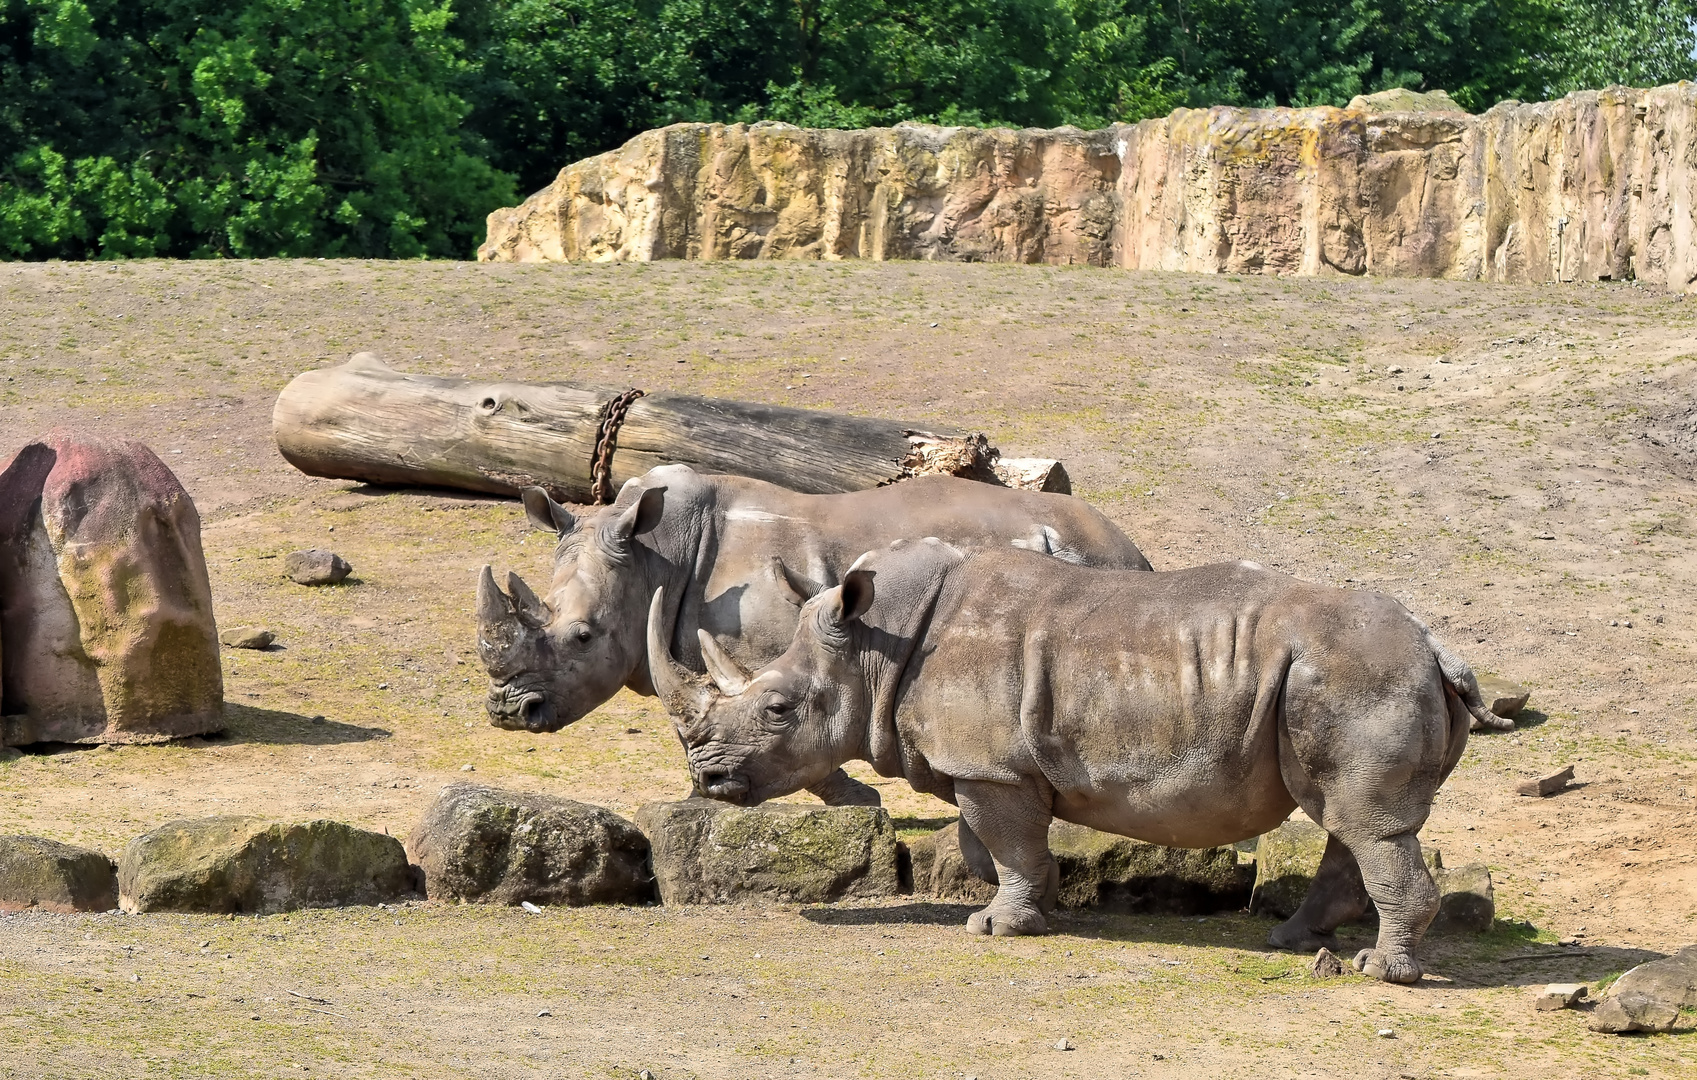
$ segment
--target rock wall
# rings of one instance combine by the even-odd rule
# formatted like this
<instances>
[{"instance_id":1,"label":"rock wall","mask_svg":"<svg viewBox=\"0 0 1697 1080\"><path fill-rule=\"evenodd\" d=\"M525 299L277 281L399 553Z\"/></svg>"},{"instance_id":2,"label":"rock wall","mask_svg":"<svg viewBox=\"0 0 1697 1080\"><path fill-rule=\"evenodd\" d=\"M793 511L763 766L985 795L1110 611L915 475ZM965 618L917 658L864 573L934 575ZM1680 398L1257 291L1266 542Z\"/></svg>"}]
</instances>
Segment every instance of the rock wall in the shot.
<instances>
[{"instance_id":1,"label":"rock wall","mask_svg":"<svg viewBox=\"0 0 1697 1080\"><path fill-rule=\"evenodd\" d=\"M1363 274L1519 282L1637 278L1673 290L1689 290L1697 279L1697 84L1683 83L1647 90L1615 87L1536 104L1503 102L1480 116L1454 111L1375 111L1371 101L1338 108L1178 110L1166 118L1094 131L945 128L913 124L854 131L801 129L781 124L684 124L642 133L619 149L570 165L524 204L491 213L480 260L597 261L685 258L923 259L1070 264L1225 273Z\"/></svg>"}]
</instances>

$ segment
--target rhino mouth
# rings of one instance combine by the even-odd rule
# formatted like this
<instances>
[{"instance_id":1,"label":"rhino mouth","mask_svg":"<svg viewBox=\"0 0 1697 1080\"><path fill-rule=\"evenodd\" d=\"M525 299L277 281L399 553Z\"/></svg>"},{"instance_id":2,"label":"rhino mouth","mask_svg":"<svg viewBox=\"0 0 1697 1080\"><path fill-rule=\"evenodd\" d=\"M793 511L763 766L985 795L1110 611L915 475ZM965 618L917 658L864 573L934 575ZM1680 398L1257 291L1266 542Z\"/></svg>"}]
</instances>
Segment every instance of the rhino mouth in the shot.
<instances>
[{"instance_id":1,"label":"rhino mouth","mask_svg":"<svg viewBox=\"0 0 1697 1080\"><path fill-rule=\"evenodd\" d=\"M698 785L703 794L716 800L739 804L746 803L750 790L750 785L746 777L721 769L709 769L700 771L697 779Z\"/></svg>"},{"instance_id":2,"label":"rhino mouth","mask_svg":"<svg viewBox=\"0 0 1697 1080\"><path fill-rule=\"evenodd\" d=\"M555 709L545 693L537 690L508 686L491 686L486 705L492 726L508 730L522 730L535 733L555 731L561 726L557 721Z\"/></svg>"}]
</instances>

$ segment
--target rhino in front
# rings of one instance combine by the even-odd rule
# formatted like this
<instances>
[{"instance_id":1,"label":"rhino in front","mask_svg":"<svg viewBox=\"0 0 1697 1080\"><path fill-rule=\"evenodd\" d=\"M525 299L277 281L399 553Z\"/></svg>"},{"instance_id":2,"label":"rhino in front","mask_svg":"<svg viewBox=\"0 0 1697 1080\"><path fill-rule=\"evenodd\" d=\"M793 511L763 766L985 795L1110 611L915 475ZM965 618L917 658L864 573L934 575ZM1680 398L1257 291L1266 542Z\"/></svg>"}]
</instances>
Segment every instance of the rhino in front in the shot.
<instances>
[{"instance_id":1,"label":"rhino in front","mask_svg":"<svg viewBox=\"0 0 1697 1080\"><path fill-rule=\"evenodd\" d=\"M821 588L836 583L858 553L905 536L938 535L964 547L1017 545L1088 565L1148 570L1143 553L1110 522L1080 499L943 477L925 477L882 488L839 495L804 495L746 477L698 474L684 465L663 466L627 483L613 505L579 518L534 487L522 495L529 519L559 535L553 579L544 600L513 574L504 593L485 566L478 589L479 651L491 679L487 704L492 725L541 733L569 725L612 698L622 686L651 696L644 640L649 597L664 587L668 638L683 663L702 671L696 632L705 630L719 650L755 667L783 653L793 635L801 603ZM876 791L829 769L809 787L829 803L877 802Z\"/></svg>"},{"instance_id":2,"label":"rhino in front","mask_svg":"<svg viewBox=\"0 0 1697 1080\"><path fill-rule=\"evenodd\" d=\"M959 806L965 839L974 833L993 862L998 894L967 922L974 933L1043 933L1059 880L1046 837L1052 817L1169 846L1202 847L1242 841L1276 827L1299 805L1330 834L1320 871L1300 910L1271 933L1272 945L1305 951L1335 943L1331 932L1372 900L1380 912L1380 938L1356 958L1356 968L1392 982L1414 982L1422 972L1413 953L1440 903L1416 838L1438 788L1460 758L1472 721L1504 727L1482 704L1473 674L1400 605L1383 595L1316 586L1242 562L1148 575L1094 570L1014 551L964 552L930 539L870 553L803 608L791 646L754 675L703 637L709 681L695 678L668 654L661 596L652 603L648 648L653 679L680 733L699 789L713 797L752 805L802 788L854 758Z\"/></svg>"}]
</instances>

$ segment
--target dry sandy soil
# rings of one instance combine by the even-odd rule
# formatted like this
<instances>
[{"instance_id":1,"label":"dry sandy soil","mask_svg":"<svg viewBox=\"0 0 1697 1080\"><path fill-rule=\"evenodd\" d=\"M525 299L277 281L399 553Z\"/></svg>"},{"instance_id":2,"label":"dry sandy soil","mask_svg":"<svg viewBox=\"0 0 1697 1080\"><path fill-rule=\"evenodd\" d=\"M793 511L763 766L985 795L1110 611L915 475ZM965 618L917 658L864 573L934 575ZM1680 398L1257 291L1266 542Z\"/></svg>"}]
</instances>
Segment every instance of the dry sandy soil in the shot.
<instances>
[{"instance_id":1,"label":"dry sandy soil","mask_svg":"<svg viewBox=\"0 0 1697 1080\"><path fill-rule=\"evenodd\" d=\"M0 767L0 827L118 851L133 836L175 817L231 812L332 817L404 835L439 788L471 764L478 779L632 810L686 788L665 716L628 694L565 732L535 737L488 727L473 645L473 574L485 562L543 581L552 539L528 532L516 504L448 493L387 490L299 476L277 456L268 433L273 396L295 373L371 348L399 368L474 376L619 382L985 429L1007 453L1063 457L1079 492L1142 542L1158 569L1247 556L1309 578L1395 594L1475 665L1529 684L1534 704L1515 733L1476 735L1423 836L1454 862L1489 863L1502 921L1490 936L1429 943L1427 980L1405 989L1354 978L1311 983L1299 958L1265 950L1266 919L1067 915L1045 939L982 941L963 932L964 907L918 901L803 908L497 910L430 903L226 920L178 916L0 915L0 1075L15 1076L661 1077L1692 1076L1697 1035L1621 1039L1586 1032L1582 1013L1532 1011L1532 985L1607 976L1697 939L1697 698L1692 684L1697 302L1619 284L1510 287L1441 282L1197 277L1065 268L912 264L667 264L596 267L283 261L0 267L0 460L54 425L143 438L175 469L199 503L221 625L266 625L280 635L272 652L226 652L229 734L184 745L100 750L40 747ZM344 587L307 591L282 579L279 555L304 545L332 546L357 568ZM879 780L887 804L911 833L941 823L951 808ZM1516 781L1571 762L1581 784L1544 801L1514 796Z\"/></svg>"}]
</instances>

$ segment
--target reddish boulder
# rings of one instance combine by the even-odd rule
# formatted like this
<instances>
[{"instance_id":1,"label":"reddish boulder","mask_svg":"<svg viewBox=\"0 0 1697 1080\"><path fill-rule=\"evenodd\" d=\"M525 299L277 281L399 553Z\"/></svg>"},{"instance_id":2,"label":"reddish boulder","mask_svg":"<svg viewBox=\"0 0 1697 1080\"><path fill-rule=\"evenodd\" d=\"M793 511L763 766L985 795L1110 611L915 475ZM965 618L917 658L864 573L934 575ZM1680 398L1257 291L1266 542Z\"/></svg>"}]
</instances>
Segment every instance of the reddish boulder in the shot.
<instances>
[{"instance_id":1,"label":"reddish boulder","mask_svg":"<svg viewBox=\"0 0 1697 1080\"><path fill-rule=\"evenodd\" d=\"M21 450L0 472L0 716L0 746L52 741L87 743L151 742L214 731L223 727L220 656L197 511L183 486L159 458L140 442L90 437L57 431Z\"/></svg>"}]
</instances>

